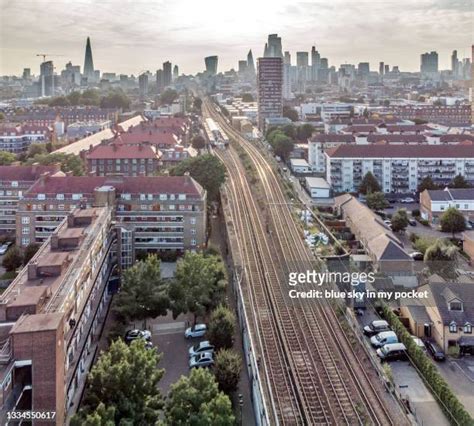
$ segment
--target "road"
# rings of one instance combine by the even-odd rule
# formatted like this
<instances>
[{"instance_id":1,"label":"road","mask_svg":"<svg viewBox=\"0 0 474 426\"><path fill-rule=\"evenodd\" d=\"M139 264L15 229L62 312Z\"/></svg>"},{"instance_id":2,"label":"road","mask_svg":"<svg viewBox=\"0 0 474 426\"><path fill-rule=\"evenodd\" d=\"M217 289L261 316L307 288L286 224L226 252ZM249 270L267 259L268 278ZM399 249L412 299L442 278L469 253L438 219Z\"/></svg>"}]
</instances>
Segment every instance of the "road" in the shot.
<instances>
[{"instance_id":1,"label":"road","mask_svg":"<svg viewBox=\"0 0 474 426\"><path fill-rule=\"evenodd\" d=\"M209 102L204 102L204 116L212 116L234 141L229 149L214 151L227 167L229 177L224 194L231 206L232 216L228 221L238 236L237 242L246 284L244 289L249 303L249 311L258 343L257 351L261 354L262 370L267 386L266 402L269 409L270 423L293 424L406 424L401 412L391 413L380 395L384 393L378 381L364 363L364 355L351 342L343 329L331 304L288 299L288 271L315 269L324 267L312 255L302 238L302 230L293 219L291 207L275 171L258 149L235 132ZM256 173L256 184L250 184L241 160L244 156ZM261 192L256 191L255 185L261 186ZM257 194L263 195L259 200Z\"/></svg>"}]
</instances>

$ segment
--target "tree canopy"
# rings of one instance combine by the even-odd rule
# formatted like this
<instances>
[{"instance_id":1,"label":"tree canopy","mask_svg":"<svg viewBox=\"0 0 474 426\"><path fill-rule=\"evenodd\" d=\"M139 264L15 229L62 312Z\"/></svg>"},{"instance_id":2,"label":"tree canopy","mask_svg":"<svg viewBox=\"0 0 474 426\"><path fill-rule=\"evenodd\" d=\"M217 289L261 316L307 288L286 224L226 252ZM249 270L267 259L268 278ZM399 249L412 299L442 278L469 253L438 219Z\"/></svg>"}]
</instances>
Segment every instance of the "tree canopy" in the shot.
<instances>
[{"instance_id":1,"label":"tree canopy","mask_svg":"<svg viewBox=\"0 0 474 426\"><path fill-rule=\"evenodd\" d=\"M205 148L206 144L206 140L201 135L197 135L193 137L191 141L191 144L194 149L201 149Z\"/></svg>"},{"instance_id":2,"label":"tree canopy","mask_svg":"<svg viewBox=\"0 0 474 426\"><path fill-rule=\"evenodd\" d=\"M158 385L165 371L156 367L162 356L154 349L147 349L143 340L138 339L128 346L121 339L114 341L106 352L102 352L97 362L90 372L84 398L84 408L76 415L74 420L78 426L87 417L91 425L97 424L104 425L114 415L114 424L154 424L159 418L160 410L165 406ZM102 419L107 419L100 423L93 423Z\"/></svg>"},{"instance_id":3,"label":"tree canopy","mask_svg":"<svg viewBox=\"0 0 474 426\"><path fill-rule=\"evenodd\" d=\"M381 187L379 183L373 174L369 171L370 172L367 172L363 178L359 187L359 192L362 194L367 194L375 192L379 192L381 191Z\"/></svg>"},{"instance_id":4,"label":"tree canopy","mask_svg":"<svg viewBox=\"0 0 474 426\"><path fill-rule=\"evenodd\" d=\"M218 305L225 293L226 283L225 269L221 259L216 256L207 256L201 253L197 253L187 252L184 257L178 261L174 280L170 286L169 293L171 309L175 318L180 314L189 312L193 313L195 318L203 315L211 309Z\"/></svg>"},{"instance_id":5,"label":"tree canopy","mask_svg":"<svg viewBox=\"0 0 474 426\"><path fill-rule=\"evenodd\" d=\"M427 176L420 182L418 186L418 190L419 192L423 192L425 190L433 190L438 188L430 176Z\"/></svg>"},{"instance_id":6,"label":"tree canopy","mask_svg":"<svg viewBox=\"0 0 474 426\"><path fill-rule=\"evenodd\" d=\"M462 213L454 207L450 207L441 215L440 220L441 230L444 232L451 232L454 238L454 234L460 232L464 231L466 226L466 222L464 217Z\"/></svg>"},{"instance_id":7,"label":"tree canopy","mask_svg":"<svg viewBox=\"0 0 474 426\"><path fill-rule=\"evenodd\" d=\"M294 122L298 121L299 117L298 116L298 112L293 108L288 106L284 106L283 109L283 117L287 117L288 118L292 121Z\"/></svg>"},{"instance_id":8,"label":"tree canopy","mask_svg":"<svg viewBox=\"0 0 474 426\"><path fill-rule=\"evenodd\" d=\"M459 175L455 176L451 183L450 182L449 187L454 188L470 188L471 186L467 180L461 174L457 174Z\"/></svg>"},{"instance_id":9,"label":"tree canopy","mask_svg":"<svg viewBox=\"0 0 474 426\"><path fill-rule=\"evenodd\" d=\"M445 278L455 278L456 274L455 271L458 248L452 244L449 244L442 240L438 239L434 244L427 248L424 256L424 260L428 267L431 274L438 274Z\"/></svg>"},{"instance_id":10,"label":"tree canopy","mask_svg":"<svg viewBox=\"0 0 474 426\"><path fill-rule=\"evenodd\" d=\"M207 335L210 342L215 346L216 350L223 349L221 348L227 349L231 348L233 344L233 339L236 328L236 319L234 313L228 308L220 304L217 308L212 311L209 322L208 334Z\"/></svg>"},{"instance_id":11,"label":"tree canopy","mask_svg":"<svg viewBox=\"0 0 474 426\"><path fill-rule=\"evenodd\" d=\"M235 425L235 418L232 412L232 407L229 397L219 390L215 379L212 373L205 369L195 369L190 372L189 376L182 376L176 383L172 385L168 397L165 409L165 423L173 425L185 425L206 426L210 425L231 426Z\"/></svg>"},{"instance_id":12,"label":"tree canopy","mask_svg":"<svg viewBox=\"0 0 474 426\"><path fill-rule=\"evenodd\" d=\"M14 162L16 161L16 156L12 153L4 151L0 151L0 165L4 166L5 165L10 165Z\"/></svg>"},{"instance_id":13,"label":"tree canopy","mask_svg":"<svg viewBox=\"0 0 474 426\"><path fill-rule=\"evenodd\" d=\"M392 217L391 222L392 230L393 232L397 232L404 231L407 227L409 223L406 209L398 209Z\"/></svg>"},{"instance_id":14,"label":"tree canopy","mask_svg":"<svg viewBox=\"0 0 474 426\"><path fill-rule=\"evenodd\" d=\"M124 323L136 320L144 321L148 318L154 318L158 316L165 315L169 306L168 289L168 285L162 280L161 275L160 261L156 255L149 255L146 259L135 263L132 267L126 269L122 275L122 283L120 291L117 295L114 304L114 311Z\"/></svg>"},{"instance_id":15,"label":"tree canopy","mask_svg":"<svg viewBox=\"0 0 474 426\"><path fill-rule=\"evenodd\" d=\"M206 154L200 156L189 158L181 162L176 166L170 169L170 175L183 175L187 172L200 184L206 189L209 201L214 201L218 200L220 187L224 183L226 175L225 166L217 157L210 154Z\"/></svg>"},{"instance_id":16,"label":"tree canopy","mask_svg":"<svg viewBox=\"0 0 474 426\"><path fill-rule=\"evenodd\" d=\"M285 159L287 159L290 154L294 148L294 144L292 139L284 133L283 129L277 128L270 132L267 137L267 140L270 144L274 150L275 154ZM289 128L286 129L289 130Z\"/></svg>"},{"instance_id":17,"label":"tree canopy","mask_svg":"<svg viewBox=\"0 0 474 426\"><path fill-rule=\"evenodd\" d=\"M3 267L9 272L14 271L20 267L23 263L23 258L22 254L20 250L17 246L12 246L7 252L4 256L2 262Z\"/></svg>"},{"instance_id":18,"label":"tree canopy","mask_svg":"<svg viewBox=\"0 0 474 426\"><path fill-rule=\"evenodd\" d=\"M386 201L385 196L382 192L371 192L367 194L366 199L367 205L370 209L375 210L382 210L388 206L388 202Z\"/></svg>"},{"instance_id":19,"label":"tree canopy","mask_svg":"<svg viewBox=\"0 0 474 426\"><path fill-rule=\"evenodd\" d=\"M178 94L175 89L168 88L161 94L160 98L160 102L163 104L171 104L178 98Z\"/></svg>"},{"instance_id":20,"label":"tree canopy","mask_svg":"<svg viewBox=\"0 0 474 426\"><path fill-rule=\"evenodd\" d=\"M58 153L54 152L47 154L38 154L31 158L27 159L27 164L38 163L42 165L50 165L59 163L63 172L71 172L75 176L80 176L84 175L84 166L80 158L74 154L70 154Z\"/></svg>"},{"instance_id":21,"label":"tree canopy","mask_svg":"<svg viewBox=\"0 0 474 426\"><path fill-rule=\"evenodd\" d=\"M215 364L214 368L216 379L219 385L219 389L228 394L236 390L239 382L242 366L242 360L240 355L235 351L228 349L220 349L215 356Z\"/></svg>"}]
</instances>

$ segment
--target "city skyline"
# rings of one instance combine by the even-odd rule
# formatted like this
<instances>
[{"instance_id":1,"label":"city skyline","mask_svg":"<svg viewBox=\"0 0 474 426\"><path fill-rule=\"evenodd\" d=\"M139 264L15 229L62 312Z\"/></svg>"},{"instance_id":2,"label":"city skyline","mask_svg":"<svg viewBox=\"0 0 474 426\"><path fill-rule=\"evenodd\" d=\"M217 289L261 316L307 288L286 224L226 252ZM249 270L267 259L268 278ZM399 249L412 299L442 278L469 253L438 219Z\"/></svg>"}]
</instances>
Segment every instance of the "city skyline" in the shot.
<instances>
[{"instance_id":1,"label":"city skyline","mask_svg":"<svg viewBox=\"0 0 474 426\"><path fill-rule=\"evenodd\" d=\"M337 0L329 5L319 1L310 3L298 2L289 6L283 1L254 3L244 0L240 11L230 8L217 9L214 1L208 0L198 5L181 0L171 4L159 1L152 5L143 1L134 2L133 10L127 11L128 2L109 0L93 7L91 1L58 2L42 1L28 1L16 4L2 0L0 75L20 75L24 68L31 68L33 74L38 74L40 61L36 54L44 52L62 56L52 57L58 72L67 61L83 66L85 39L90 35L93 46L95 68L105 72L136 74L145 69L155 72L167 60L179 65L182 73L193 74L204 70L204 56L219 55L219 71L236 68L239 60L244 59L251 48L255 59L262 56L267 34L278 33L282 38L283 50L290 50L295 61L297 51L310 51L312 45L336 67L343 63L371 62L371 70L377 71L379 61L399 66L402 71L419 71L420 53L435 50L439 53L439 69L449 69L451 52L457 49L459 58L470 57L472 11L470 1L424 0L413 5L407 1L396 2L391 0L360 1L355 4L345 0ZM71 31L76 26L81 29Z\"/></svg>"}]
</instances>

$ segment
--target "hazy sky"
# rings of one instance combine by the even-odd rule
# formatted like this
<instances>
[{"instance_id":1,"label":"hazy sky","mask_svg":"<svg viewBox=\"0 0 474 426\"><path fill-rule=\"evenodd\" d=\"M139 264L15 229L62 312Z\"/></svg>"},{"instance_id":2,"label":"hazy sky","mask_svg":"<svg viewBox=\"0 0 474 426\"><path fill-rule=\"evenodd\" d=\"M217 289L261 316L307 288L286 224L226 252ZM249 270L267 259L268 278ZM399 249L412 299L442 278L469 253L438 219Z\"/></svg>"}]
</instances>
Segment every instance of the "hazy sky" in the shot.
<instances>
[{"instance_id":1,"label":"hazy sky","mask_svg":"<svg viewBox=\"0 0 474 426\"><path fill-rule=\"evenodd\" d=\"M263 54L264 44L269 33L277 33L282 37L283 49L292 52L292 61L296 60L295 51L310 50L313 43L324 58L328 56L330 65L370 61L372 70L378 69L378 62L382 61L408 71L419 69L419 55L426 51L437 50L440 56L440 68L449 68L451 51L457 48L459 57L469 57L473 36L473 0L317 0L309 1L259 0L67 0L0 0L0 74L21 74L23 67L30 67L38 75L41 58L35 57L35 53L47 53L65 56L51 57L59 72L69 60L83 67L86 36L91 36L94 66L103 72L132 73L136 74L144 70L156 71L166 59L179 65L181 73L194 73L204 69L203 57L215 54L219 55L219 71L237 67L237 61L244 58L251 47L255 59Z\"/></svg>"}]
</instances>

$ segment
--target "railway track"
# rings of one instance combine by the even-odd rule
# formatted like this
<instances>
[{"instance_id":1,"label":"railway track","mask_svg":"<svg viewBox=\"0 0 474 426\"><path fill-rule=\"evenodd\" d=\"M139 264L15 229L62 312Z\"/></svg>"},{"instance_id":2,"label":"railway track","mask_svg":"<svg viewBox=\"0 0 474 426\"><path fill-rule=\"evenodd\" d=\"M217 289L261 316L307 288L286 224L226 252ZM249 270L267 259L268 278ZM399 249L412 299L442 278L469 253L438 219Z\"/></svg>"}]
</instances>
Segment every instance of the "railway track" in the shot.
<instances>
[{"instance_id":1,"label":"railway track","mask_svg":"<svg viewBox=\"0 0 474 426\"><path fill-rule=\"evenodd\" d=\"M308 424L312 425L333 424L362 424L391 425L395 424L358 358L331 305L327 303L310 303L288 298L287 291L288 272L301 263L315 268L321 266L309 250L294 219L279 180L271 166L258 149L247 141L226 122L207 100L202 104L207 115L218 121L224 131L243 149L257 171L265 196L267 217L273 232L269 235L269 223L265 224L259 207L245 174L241 159L234 148L215 152L227 167L229 176L227 188L231 206L232 218L243 263L248 298L256 314L253 319L259 337L258 341L269 388L268 399L271 403L274 424Z\"/></svg>"}]
</instances>

